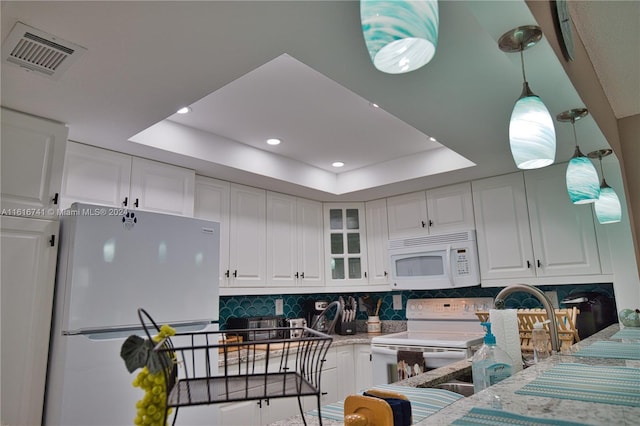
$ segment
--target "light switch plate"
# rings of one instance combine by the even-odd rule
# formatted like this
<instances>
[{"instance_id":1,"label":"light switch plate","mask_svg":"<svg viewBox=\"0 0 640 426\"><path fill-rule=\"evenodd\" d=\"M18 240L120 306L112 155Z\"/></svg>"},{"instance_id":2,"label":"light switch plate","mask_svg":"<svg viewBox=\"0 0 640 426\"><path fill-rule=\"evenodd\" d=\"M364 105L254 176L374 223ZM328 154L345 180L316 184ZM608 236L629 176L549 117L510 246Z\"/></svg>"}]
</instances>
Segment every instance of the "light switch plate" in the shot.
<instances>
[{"instance_id":1,"label":"light switch plate","mask_svg":"<svg viewBox=\"0 0 640 426\"><path fill-rule=\"evenodd\" d=\"M283 299L275 299L275 315L283 315Z\"/></svg>"},{"instance_id":2,"label":"light switch plate","mask_svg":"<svg viewBox=\"0 0 640 426\"><path fill-rule=\"evenodd\" d=\"M393 309L396 310L402 310L403 306L402 305L402 295L400 294L396 294L394 295L393 296Z\"/></svg>"}]
</instances>

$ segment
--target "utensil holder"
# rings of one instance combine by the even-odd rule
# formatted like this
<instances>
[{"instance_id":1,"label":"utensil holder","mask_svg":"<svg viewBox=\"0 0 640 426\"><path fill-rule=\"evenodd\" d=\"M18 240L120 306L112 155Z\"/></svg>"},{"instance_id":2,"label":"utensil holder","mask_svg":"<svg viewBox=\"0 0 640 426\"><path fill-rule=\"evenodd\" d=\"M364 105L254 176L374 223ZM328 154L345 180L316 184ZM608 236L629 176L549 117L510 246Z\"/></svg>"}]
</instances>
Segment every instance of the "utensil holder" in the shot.
<instances>
[{"instance_id":1,"label":"utensil holder","mask_svg":"<svg viewBox=\"0 0 640 426\"><path fill-rule=\"evenodd\" d=\"M379 317L380 316L369 316L368 320L367 321L367 329L368 333L374 333L372 334L381 333L381 323Z\"/></svg>"}]
</instances>

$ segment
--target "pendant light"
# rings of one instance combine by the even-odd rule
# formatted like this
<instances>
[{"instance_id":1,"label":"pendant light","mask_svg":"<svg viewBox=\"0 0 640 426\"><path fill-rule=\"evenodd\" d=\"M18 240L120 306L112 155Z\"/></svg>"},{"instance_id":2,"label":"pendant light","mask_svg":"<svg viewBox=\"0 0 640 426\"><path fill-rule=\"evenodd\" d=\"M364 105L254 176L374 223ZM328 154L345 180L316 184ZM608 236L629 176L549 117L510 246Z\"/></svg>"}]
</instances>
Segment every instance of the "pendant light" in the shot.
<instances>
[{"instance_id":1,"label":"pendant light","mask_svg":"<svg viewBox=\"0 0 640 426\"><path fill-rule=\"evenodd\" d=\"M553 120L547 108L538 96L532 93L527 82L525 72L523 51L535 45L543 37L540 27L531 25L516 28L507 32L501 36L498 42L500 50L511 53L520 51L523 80L523 89L520 97L515 103L510 120L509 133L510 147L514 161L519 169L533 169L545 167L553 163L555 159L556 147L556 138Z\"/></svg>"},{"instance_id":2,"label":"pendant light","mask_svg":"<svg viewBox=\"0 0 640 426\"><path fill-rule=\"evenodd\" d=\"M366 0L360 0L361 23L365 42L374 66L379 70L386 73L397 74L409 72L417 69L428 63L435 54L438 37L439 14L437 0L396 1Z\"/></svg>"},{"instance_id":3,"label":"pendant light","mask_svg":"<svg viewBox=\"0 0 640 426\"><path fill-rule=\"evenodd\" d=\"M597 172L591 160L581 152L578 145L575 127L575 122L588 114L588 110L584 108L578 108L562 112L557 115L557 120L561 122L571 122L573 129L575 147L575 151L573 156L569 162L566 173L566 184L568 193L573 204L580 204L593 203L600 197L600 185Z\"/></svg>"},{"instance_id":4,"label":"pendant light","mask_svg":"<svg viewBox=\"0 0 640 426\"><path fill-rule=\"evenodd\" d=\"M599 160L602 177L602 181L600 185L600 197L594 204L594 208L598 220L600 224L607 224L621 222L622 211L619 199L615 191L606 182L602 165L602 158L612 154L612 149L602 149L591 152L587 154L589 158L598 158Z\"/></svg>"}]
</instances>

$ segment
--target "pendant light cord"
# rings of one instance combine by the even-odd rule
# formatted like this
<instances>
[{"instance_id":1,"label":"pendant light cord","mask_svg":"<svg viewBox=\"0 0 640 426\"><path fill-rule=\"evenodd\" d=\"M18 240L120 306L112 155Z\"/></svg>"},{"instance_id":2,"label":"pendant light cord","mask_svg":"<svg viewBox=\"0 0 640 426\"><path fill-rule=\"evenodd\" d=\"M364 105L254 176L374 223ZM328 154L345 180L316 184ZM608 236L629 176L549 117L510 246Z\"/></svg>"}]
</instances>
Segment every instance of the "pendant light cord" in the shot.
<instances>
[{"instance_id":1,"label":"pendant light cord","mask_svg":"<svg viewBox=\"0 0 640 426\"><path fill-rule=\"evenodd\" d=\"M523 79L524 82L527 83L525 72L524 57L524 53L523 55L524 49L521 42L520 47L520 51L521 63Z\"/></svg>"},{"instance_id":2,"label":"pendant light cord","mask_svg":"<svg viewBox=\"0 0 640 426\"><path fill-rule=\"evenodd\" d=\"M574 143L576 148L578 147L577 136L577 135L575 127L575 119L573 118L572 117L571 121L573 129L574 139Z\"/></svg>"}]
</instances>

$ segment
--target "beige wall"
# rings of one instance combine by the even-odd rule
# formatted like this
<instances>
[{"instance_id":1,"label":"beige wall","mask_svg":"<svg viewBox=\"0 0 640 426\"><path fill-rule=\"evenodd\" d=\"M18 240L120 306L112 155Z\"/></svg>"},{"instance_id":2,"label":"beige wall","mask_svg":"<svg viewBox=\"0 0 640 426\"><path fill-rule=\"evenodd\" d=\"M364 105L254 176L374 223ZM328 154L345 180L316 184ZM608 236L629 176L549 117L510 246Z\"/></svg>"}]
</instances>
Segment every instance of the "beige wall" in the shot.
<instances>
[{"instance_id":1,"label":"beige wall","mask_svg":"<svg viewBox=\"0 0 640 426\"><path fill-rule=\"evenodd\" d=\"M627 201L627 209L638 271L640 274L640 244L638 239L640 232L640 167L633 162L640 158L640 116L634 116L618 120L615 116L600 84L592 64L582 42L574 30L574 60L570 62L565 60L558 41L553 13L553 1L525 0L528 6L542 30L546 38L556 54L560 59L567 74L619 160L625 197Z\"/></svg>"}]
</instances>

